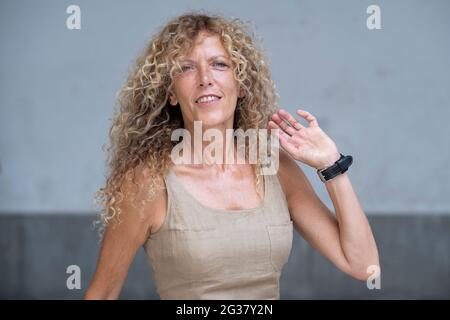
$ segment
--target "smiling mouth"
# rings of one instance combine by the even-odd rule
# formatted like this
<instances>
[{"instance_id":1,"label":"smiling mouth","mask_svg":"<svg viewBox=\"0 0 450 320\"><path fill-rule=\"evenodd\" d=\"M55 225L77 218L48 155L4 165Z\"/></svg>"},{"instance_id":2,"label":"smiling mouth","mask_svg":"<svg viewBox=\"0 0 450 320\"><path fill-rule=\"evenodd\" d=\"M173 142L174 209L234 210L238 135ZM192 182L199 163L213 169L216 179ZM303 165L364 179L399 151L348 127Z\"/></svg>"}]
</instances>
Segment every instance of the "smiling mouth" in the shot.
<instances>
[{"instance_id":1,"label":"smiling mouth","mask_svg":"<svg viewBox=\"0 0 450 320\"><path fill-rule=\"evenodd\" d=\"M199 104L212 102L221 100L221 97L217 96L208 96L206 97L202 97L198 99L195 100L195 103L199 103Z\"/></svg>"}]
</instances>

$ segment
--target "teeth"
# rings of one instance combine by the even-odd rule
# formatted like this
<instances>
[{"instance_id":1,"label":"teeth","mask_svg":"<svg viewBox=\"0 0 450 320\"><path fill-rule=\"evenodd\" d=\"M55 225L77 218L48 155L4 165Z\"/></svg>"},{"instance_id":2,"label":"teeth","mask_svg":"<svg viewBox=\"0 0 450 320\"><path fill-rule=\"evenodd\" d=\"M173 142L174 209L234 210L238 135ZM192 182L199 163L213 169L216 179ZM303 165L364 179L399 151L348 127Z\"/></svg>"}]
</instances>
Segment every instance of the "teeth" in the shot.
<instances>
[{"instance_id":1,"label":"teeth","mask_svg":"<svg viewBox=\"0 0 450 320\"><path fill-rule=\"evenodd\" d=\"M219 98L215 96L205 96L207 97L203 97L197 100L197 102L207 102L215 100L218 100Z\"/></svg>"}]
</instances>

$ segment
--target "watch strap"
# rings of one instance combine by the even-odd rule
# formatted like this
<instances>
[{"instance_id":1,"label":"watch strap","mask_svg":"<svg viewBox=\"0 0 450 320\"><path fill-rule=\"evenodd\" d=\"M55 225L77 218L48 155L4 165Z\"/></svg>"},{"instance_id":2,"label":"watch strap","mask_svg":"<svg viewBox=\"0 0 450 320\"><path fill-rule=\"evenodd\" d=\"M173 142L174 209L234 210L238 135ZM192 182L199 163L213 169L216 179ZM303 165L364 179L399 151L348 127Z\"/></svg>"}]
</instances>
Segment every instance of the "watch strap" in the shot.
<instances>
[{"instance_id":1,"label":"watch strap","mask_svg":"<svg viewBox=\"0 0 450 320\"><path fill-rule=\"evenodd\" d=\"M319 169L318 168L317 172L320 178L323 182L325 182L333 178L338 175L343 173L347 171L350 165L352 164L353 160L352 156L349 155L345 156L341 153L340 152L340 157L334 164L327 168L321 170Z\"/></svg>"}]
</instances>

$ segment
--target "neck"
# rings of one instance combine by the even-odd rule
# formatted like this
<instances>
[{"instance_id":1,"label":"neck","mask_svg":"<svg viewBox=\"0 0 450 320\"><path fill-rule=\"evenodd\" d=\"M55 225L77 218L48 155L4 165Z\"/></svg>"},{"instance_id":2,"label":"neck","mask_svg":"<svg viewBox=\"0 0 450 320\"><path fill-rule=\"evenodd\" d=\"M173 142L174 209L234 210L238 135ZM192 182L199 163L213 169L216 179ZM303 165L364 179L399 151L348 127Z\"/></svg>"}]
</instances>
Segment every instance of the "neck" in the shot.
<instances>
[{"instance_id":1,"label":"neck","mask_svg":"<svg viewBox=\"0 0 450 320\"><path fill-rule=\"evenodd\" d=\"M237 152L237 145L234 138L234 131L232 125L232 121L213 127L204 127L200 121L196 121L189 124L186 128L183 136L181 156L185 165L188 165L197 168L209 168L214 167L218 170L223 172L230 169L234 164L246 164L245 155Z\"/></svg>"}]
</instances>

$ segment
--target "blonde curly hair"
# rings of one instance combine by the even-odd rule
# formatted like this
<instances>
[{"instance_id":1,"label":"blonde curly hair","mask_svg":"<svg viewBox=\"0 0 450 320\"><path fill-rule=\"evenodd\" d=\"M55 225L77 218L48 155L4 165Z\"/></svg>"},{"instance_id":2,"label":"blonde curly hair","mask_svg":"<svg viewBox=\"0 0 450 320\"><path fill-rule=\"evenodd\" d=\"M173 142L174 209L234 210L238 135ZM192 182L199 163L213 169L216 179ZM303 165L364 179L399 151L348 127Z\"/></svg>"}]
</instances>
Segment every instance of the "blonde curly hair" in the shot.
<instances>
[{"instance_id":1,"label":"blonde curly hair","mask_svg":"<svg viewBox=\"0 0 450 320\"><path fill-rule=\"evenodd\" d=\"M173 85L173 79L180 70L179 57L188 52L193 46L194 40L201 30L219 36L224 47L232 61L235 78L245 92L245 96L238 99L234 119L234 129L266 129L270 115L276 111L278 98L265 57L255 42L256 37L247 23L237 19L228 20L218 15L192 12L176 17L167 23L152 39L139 57L124 86L120 89L117 100L119 107L115 112L109 134L109 143L106 162L108 170L106 184L95 193L95 202L101 206L99 223L103 229L111 219L119 218L121 209L118 205L124 200L124 178L132 182L136 189L131 193L135 195L141 186L135 180L136 168L145 168L149 172L146 191L148 201L152 200L159 188L164 188L163 177L173 164L170 157L171 150L179 142L171 140L172 131L179 128L185 128L179 106L174 107L169 104L169 95ZM256 179L256 190L259 190L260 178L259 166L261 162L258 154L258 163L253 168Z\"/></svg>"}]
</instances>

